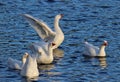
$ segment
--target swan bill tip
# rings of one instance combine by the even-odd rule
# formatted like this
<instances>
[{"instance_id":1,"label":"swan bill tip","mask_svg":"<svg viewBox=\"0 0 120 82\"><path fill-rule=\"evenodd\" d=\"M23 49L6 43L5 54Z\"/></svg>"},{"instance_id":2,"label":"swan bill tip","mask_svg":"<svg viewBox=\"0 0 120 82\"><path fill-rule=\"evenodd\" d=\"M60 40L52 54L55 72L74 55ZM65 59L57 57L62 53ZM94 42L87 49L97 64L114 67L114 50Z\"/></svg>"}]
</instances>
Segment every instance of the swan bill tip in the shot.
<instances>
[{"instance_id":1,"label":"swan bill tip","mask_svg":"<svg viewBox=\"0 0 120 82\"><path fill-rule=\"evenodd\" d=\"M65 16L62 14L61 14L60 13L61 17Z\"/></svg>"}]
</instances>

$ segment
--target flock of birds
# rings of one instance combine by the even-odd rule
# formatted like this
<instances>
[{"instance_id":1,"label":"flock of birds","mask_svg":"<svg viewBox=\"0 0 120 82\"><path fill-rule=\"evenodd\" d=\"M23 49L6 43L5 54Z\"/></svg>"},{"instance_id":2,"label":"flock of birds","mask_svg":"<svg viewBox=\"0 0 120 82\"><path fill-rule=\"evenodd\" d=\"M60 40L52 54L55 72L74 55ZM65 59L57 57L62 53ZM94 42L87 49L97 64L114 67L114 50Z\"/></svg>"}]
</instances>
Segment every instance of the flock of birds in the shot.
<instances>
[{"instance_id":1,"label":"flock of birds","mask_svg":"<svg viewBox=\"0 0 120 82\"><path fill-rule=\"evenodd\" d=\"M29 23L38 34L42 40L41 42L37 42L31 43L30 48L32 52L32 54L26 52L23 56L22 59L22 61L17 60L12 58L8 58L8 67L11 69L15 69L20 70L20 72L21 76L25 76L26 77L31 78L39 76L38 64L48 64L52 63L54 59L53 50L59 47L62 42L63 42L64 38L64 34L61 29L59 25L59 21L62 17L64 15L60 14L59 14L55 16L54 25L54 31L51 30L46 23L45 23L41 20L39 20L30 15L26 14L23 15L23 16ZM85 51L83 55L85 56L94 57L105 57L106 55L105 51L105 47L108 45L107 41L104 41L100 48L95 46L91 44L86 41L84 42L85 46Z\"/></svg>"}]
</instances>

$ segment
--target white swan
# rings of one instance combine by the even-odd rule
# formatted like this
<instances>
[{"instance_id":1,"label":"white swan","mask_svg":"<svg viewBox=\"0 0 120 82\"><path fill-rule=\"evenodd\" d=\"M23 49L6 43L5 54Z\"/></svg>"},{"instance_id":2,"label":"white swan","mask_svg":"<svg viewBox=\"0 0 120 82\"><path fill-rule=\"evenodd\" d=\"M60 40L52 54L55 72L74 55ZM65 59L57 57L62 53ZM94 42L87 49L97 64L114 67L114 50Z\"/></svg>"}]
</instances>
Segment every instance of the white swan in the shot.
<instances>
[{"instance_id":1,"label":"white swan","mask_svg":"<svg viewBox=\"0 0 120 82\"><path fill-rule=\"evenodd\" d=\"M56 15L54 22L54 28L55 32L50 29L47 24L46 24L41 20L39 20L27 14L22 15L26 18L33 28L34 30L35 28L35 30L42 39L46 42L51 42L55 44L56 45L52 48L54 49L58 47L63 41L64 39L64 35L60 27L59 26L59 21L62 17L62 14L60 14Z\"/></svg>"},{"instance_id":2,"label":"white swan","mask_svg":"<svg viewBox=\"0 0 120 82\"><path fill-rule=\"evenodd\" d=\"M10 57L9 57L7 62L8 66L8 68L17 70L21 70L22 67L26 61L27 55L27 53L25 53L22 58L22 61L17 60Z\"/></svg>"},{"instance_id":3,"label":"white swan","mask_svg":"<svg viewBox=\"0 0 120 82\"><path fill-rule=\"evenodd\" d=\"M44 42L32 43L30 47L34 54L36 54L37 59L37 63L40 64L48 64L52 63L54 58L53 55L53 48L55 44L53 43L49 43L42 41Z\"/></svg>"},{"instance_id":4,"label":"white swan","mask_svg":"<svg viewBox=\"0 0 120 82\"><path fill-rule=\"evenodd\" d=\"M26 61L22 68L20 73L22 77L23 76L30 78L33 78L39 76L39 71L37 67L37 64L36 57L33 56L28 54L28 58L27 56Z\"/></svg>"},{"instance_id":5,"label":"white swan","mask_svg":"<svg viewBox=\"0 0 120 82\"><path fill-rule=\"evenodd\" d=\"M96 57L94 56L101 57L105 57L106 55L105 48L108 44L108 42L106 41L104 41L100 48L97 47L91 44L86 41L84 42L85 44L85 49L84 56L92 56Z\"/></svg>"}]
</instances>

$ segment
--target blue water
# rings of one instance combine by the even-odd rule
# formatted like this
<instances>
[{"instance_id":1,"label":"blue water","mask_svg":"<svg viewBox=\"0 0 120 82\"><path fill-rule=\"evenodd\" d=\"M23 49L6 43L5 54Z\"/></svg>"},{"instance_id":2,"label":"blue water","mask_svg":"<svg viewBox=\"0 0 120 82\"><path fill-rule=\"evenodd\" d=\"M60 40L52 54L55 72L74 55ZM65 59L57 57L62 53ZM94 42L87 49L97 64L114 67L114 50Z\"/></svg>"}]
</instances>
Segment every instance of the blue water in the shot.
<instances>
[{"instance_id":1,"label":"blue water","mask_svg":"<svg viewBox=\"0 0 120 82\"><path fill-rule=\"evenodd\" d=\"M37 79L38 82L73 82L77 81L82 82L119 82L120 74L120 19L120 0L57 0L53 1L45 0L0 0L0 82L27 82L31 81L25 78L21 77L18 70L11 70L7 68L7 61L8 57L11 57L20 60L22 55L25 53L23 52L29 52L30 50L27 46L32 42L39 41L40 39L37 34L29 25L26 21L21 15L26 13L43 20L44 21L52 28L53 28L53 26L54 16L60 13L65 15L64 16L60 21L60 25L65 35L65 39L64 41L59 48L63 53L64 51L64 57L57 59L55 63L49 65L45 65L39 66L40 71L40 75ZM84 47L83 43L84 39L86 39L91 43L97 46L99 46L102 44L103 40L107 40L109 45L106 48L107 57L99 59L100 58L88 59L84 58L82 55Z\"/></svg>"}]
</instances>

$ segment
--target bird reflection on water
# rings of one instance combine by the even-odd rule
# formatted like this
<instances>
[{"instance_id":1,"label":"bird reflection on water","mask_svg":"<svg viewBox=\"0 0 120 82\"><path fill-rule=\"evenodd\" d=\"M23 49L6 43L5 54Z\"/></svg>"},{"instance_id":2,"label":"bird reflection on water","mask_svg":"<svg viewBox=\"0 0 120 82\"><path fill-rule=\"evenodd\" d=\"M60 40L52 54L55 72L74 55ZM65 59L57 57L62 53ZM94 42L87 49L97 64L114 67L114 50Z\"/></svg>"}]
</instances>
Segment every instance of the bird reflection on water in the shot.
<instances>
[{"instance_id":1,"label":"bird reflection on water","mask_svg":"<svg viewBox=\"0 0 120 82\"><path fill-rule=\"evenodd\" d=\"M106 57L92 57L90 58L85 58L85 61L90 61L93 66L99 66L104 69L105 67L106 69L107 65Z\"/></svg>"},{"instance_id":2,"label":"bird reflection on water","mask_svg":"<svg viewBox=\"0 0 120 82\"><path fill-rule=\"evenodd\" d=\"M105 57L101 57L103 58L99 58L99 63L100 61L99 65L103 68L106 68L107 66L107 62Z\"/></svg>"},{"instance_id":3,"label":"bird reflection on water","mask_svg":"<svg viewBox=\"0 0 120 82\"><path fill-rule=\"evenodd\" d=\"M60 58L64 56L64 51L61 49L57 48L53 50L53 54L55 58Z\"/></svg>"},{"instance_id":4,"label":"bird reflection on water","mask_svg":"<svg viewBox=\"0 0 120 82\"><path fill-rule=\"evenodd\" d=\"M23 78L22 78L21 82L37 82L39 78L38 77L30 78L25 77Z\"/></svg>"}]
</instances>

